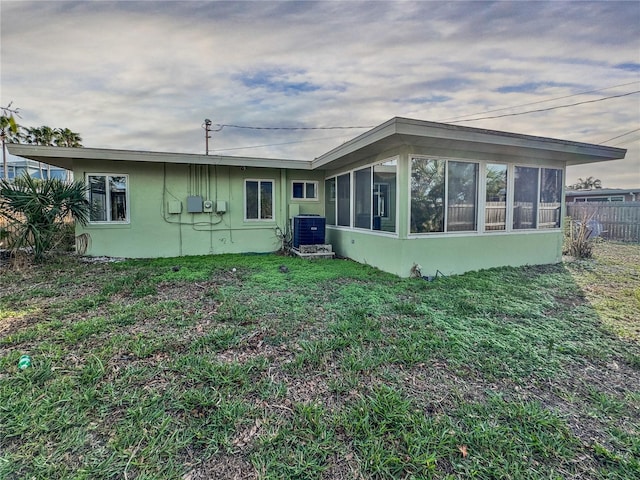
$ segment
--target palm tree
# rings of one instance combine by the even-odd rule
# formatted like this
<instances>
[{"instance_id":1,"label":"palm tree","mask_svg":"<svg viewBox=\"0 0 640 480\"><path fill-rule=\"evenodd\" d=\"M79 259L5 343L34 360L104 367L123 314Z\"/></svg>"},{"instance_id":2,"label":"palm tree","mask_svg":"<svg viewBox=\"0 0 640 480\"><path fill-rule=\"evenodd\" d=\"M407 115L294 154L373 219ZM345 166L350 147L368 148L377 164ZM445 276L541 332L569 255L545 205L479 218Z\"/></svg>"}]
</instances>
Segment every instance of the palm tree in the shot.
<instances>
[{"instance_id":1,"label":"palm tree","mask_svg":"<svg viewBox=\"0 0 640 480\"><path fill-rule=\"evenodd\" d=\"M2 144L3 166L3 178L8 180L8 168L6 154L6 143L19 143L21 138L19 127L16 123L12 115L7 116L3 114L0 118L0 137Z\"/></svg>"},{"instance_id":2,"label":"palm tree","mask_svg":"<svg viewBox=\"0 0 640 480\"><path fill-rule=\"evenodd\" d=\"M27 128L27 135L26 139L29 144L48 146L54 146L55 134L55 130L47 126L43 126L41 127L37 127ZM40 178L43 179L42 163L38 161ZM50 178L50 165L48 168L48 174L47 178Z\"/></svg>"},{"instance_id":3,"label":"palm tree","mask_svg":"<svg viewBox=\"0 0 640 480\"><path fill-rule=\"evenodd\" d=\"M579 190L602 189L602 183L600 179L597 179L592 176L590 176L585 179L579 178L577 183L571 186L572 189Z\"/></svg>"},{"instance_id":4,"label":"palm tree","mask_svg":"<svg viewBox=\"0 0 640 480\"><path fill-rule=\"evenodd\" d=\"M26 174L21 178L9 183L8 179L0 179L0 216L6 218L15 232L10 241L11 248L15 250L20 248L31 247L36 261L40 261L48 251L54 247L61 235L64 224L64 220L70 216L81 225L86 225L89 218L90 205L86 197L87 187L83 182L79 181L69 184L63 182L57 179L37 180Z\"/></svg>"},{"instance_id":5,"label":"palm tree","mask_svg":"<svg viewBox=\"0 0 640 480\"><path fill-rule=\"evenodd\" d=\"M54 141L56 146L67 147L71 147L75 148L82 147L81 143L82 139L78 133L74 132L67 128L59 128L54 131L55 136Z\"/></svg>"}]
</instances>

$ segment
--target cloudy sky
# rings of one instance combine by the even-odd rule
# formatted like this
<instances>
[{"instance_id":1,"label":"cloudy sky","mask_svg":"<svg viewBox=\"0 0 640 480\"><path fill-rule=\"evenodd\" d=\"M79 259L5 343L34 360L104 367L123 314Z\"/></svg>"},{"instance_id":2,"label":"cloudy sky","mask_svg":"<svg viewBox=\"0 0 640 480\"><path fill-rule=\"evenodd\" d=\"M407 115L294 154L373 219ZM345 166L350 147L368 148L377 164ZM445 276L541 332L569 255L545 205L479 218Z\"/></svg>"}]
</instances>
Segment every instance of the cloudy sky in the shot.
<instances>
[{"instance_id":1,"label":"cloudy sky","mask_svg":"<svg viewBox=\"0 0 640 480\"><path fill-rule=\"evenodd\" d=\"M370 127L399 116L628 148L627 159L598 166L571 167L567 182L593 175L607 187L640 188L640 1L572 2L405 2L395 1L253 2L143 1L19 2L0 0L1 36L0 104L19 106L24 126L66 127L80 133L86 147L205 153L203 120L209 117L217 130L219 125L319 128L315 130L262 130L225 127L214 133L210 148L213 153L311 160L367 129L322 129L328 127Z\"/></svg>"}]
</instances>

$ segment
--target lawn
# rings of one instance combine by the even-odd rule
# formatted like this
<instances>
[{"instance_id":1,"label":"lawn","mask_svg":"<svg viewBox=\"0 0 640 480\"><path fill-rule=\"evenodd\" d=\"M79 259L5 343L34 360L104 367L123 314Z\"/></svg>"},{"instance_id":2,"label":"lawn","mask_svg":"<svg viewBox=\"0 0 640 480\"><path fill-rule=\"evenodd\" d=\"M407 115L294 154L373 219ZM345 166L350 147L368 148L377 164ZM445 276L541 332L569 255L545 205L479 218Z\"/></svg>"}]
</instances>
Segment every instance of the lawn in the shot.
<instances>
[{"instance_id":1,"label":"lawn","mask_svg":"<svg viewBox=\"0 0 640 480\"><path fill-rule=\"evenodd\" d=\"M308 261L275 255L231 255L85 264L71 256L39 266L3 271L0 281L0 479L404 479L560 479L640 479L640 245L599 243L593 259L548 266L494 269L426 282L421 279L402 279L347 260ZM18 361L23 353L32 356L32 367L20 371Z\"/></svg>"}]
</instances>

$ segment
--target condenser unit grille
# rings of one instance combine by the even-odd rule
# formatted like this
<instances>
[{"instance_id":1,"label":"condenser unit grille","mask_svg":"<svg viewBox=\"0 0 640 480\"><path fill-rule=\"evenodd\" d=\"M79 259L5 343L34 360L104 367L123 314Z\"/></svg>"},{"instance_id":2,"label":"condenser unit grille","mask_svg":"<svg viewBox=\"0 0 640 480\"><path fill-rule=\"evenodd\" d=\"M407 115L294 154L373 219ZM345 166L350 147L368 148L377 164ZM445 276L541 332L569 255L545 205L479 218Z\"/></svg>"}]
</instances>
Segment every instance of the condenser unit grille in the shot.
<instances>
[{"instance_id":1,"label":"condenser unit grille","mask_svg":"<svg viewBox=\"0 0 640 480\"><path fill-rule=\"evenodd\" d=\"M308 245L325 244L325 226L326 222L325 217L300 215L294 217L294 224L293 247L298 248L302 245Z\"/></svg>"}]
</instances>

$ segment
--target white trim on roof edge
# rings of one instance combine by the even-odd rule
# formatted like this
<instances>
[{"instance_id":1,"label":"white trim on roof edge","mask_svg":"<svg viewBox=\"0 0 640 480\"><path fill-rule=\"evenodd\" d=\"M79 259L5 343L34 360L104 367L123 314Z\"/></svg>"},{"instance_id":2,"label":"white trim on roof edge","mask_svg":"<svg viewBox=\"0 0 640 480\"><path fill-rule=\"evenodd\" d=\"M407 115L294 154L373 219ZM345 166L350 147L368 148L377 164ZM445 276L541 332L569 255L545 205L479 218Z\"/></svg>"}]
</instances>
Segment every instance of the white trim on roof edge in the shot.
<instances>
[{"instance_id":1,"label":"white trim on roof edge","mask_svg":"<svg viewBox=\"0 0 640 480\"><path fill-rule=\"evenodd\" d=\"M350 163L366 157L374 151L380 152L399 146L416 144L429 148L450 148L452 141L458 147L472 152L489 147L499 153L512 153L518 151L533 157L542 155L546 158L565 162L570 165L621 159L626 155L626 149L565 140L418 120L399 117L395 117L310 161L179 153L108 149L56 147L16 144L8 144L9 152L14 155L70 169L74 159L213 165L311 170L335 168L340 160Z\"/></svg>"}]
</instances>

